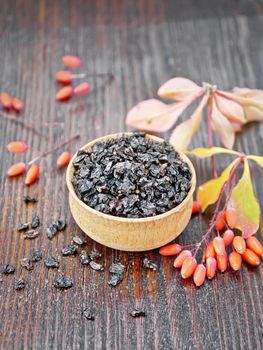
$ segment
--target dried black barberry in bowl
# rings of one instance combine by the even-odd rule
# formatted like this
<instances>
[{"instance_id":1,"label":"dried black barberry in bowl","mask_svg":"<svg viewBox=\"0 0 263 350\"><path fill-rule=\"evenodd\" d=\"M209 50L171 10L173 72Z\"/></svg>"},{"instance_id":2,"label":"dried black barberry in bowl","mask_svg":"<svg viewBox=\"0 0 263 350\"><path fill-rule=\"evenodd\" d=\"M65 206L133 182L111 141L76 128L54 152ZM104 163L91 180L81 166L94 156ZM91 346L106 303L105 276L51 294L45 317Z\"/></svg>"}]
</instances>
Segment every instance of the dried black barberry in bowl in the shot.
<instances>
[{"instance_id":1,"label":"dried black barberry in bowl","mask_svg":"<svg viewBox=\"0 0 263 350\"><path fill-rule=\"evenodd\" d=\"M105 245L118 249L133 251L141 251L156 248L167 243L180 234L187 224L191 216L192 198L195 187L195 171L189 159L184 155L178 152L168 143L157 137L141 133L126 133L109 135L93 141L83 147L74 156L69 164L67 171L67 183L69 191L69 198L72 214L80 228L95 240Z\"/></svg>"}]
</instances>

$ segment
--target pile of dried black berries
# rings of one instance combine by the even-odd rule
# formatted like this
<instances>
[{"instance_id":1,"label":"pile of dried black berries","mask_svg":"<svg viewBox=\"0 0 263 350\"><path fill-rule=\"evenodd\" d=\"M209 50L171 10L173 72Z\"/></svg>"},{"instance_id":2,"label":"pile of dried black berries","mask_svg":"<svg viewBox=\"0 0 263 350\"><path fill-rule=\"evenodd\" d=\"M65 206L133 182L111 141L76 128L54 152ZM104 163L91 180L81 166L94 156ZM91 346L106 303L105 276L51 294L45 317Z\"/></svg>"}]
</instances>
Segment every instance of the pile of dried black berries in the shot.
<instances>
[{"instance_id":1,"label":"pile of dried black berries","mask_svg":"<svg viewBox=\"0 0 263 350\"><path fill-rule=\"evenodd\" d=\"M74 172L72 183L78 197L89 206L103 213L120 217L135 218L149 217L164 213L180 204L186 196L191 186L191 173L188 164L180 159L178 154L168 142L161 143L148 138L142 133L135 133L129 136L125 135L103 142L97 142L89 151L79 151L74 163Z\"/></svg>"}]
</instances>

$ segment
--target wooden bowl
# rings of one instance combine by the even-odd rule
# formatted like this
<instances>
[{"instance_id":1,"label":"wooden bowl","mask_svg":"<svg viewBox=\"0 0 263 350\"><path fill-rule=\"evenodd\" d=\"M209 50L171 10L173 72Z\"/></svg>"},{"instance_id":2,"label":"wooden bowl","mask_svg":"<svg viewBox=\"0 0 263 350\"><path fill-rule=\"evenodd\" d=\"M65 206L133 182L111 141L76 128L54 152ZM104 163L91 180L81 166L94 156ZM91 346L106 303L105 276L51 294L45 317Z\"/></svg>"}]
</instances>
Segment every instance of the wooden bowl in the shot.
<instances>
[{"instance_id":1,"label":"wooden bowl","mask_svg":"<svg viewBox=\"0 0 263 350\"><path fill-rule=\"evenodd\" d=\"M184 229L190 220L193 200L193 194L196 184L196 177L194 168L190 160L185 155L180 153L180 157L188 164L192 174L191 187L186 197L181 204L165 213L157 215L153 217L139 218L122 218L102 213L88 206L77 197L71 182L74 170L73 164L76 157L77 152L71 160L68 166L66 176L67 185L69 192L69 201L71 212L78 226L89 236L96 241L106 246L120 250L131 251L145 251L160 247L170 242L178 236ZM133 133L119 133L102 137L94 140L82 147L81 150L86 150L93 146L97 141L106 141L107 139L119 137L124 134L129 135ZM165 141L163 139L150 135L145 136L159 142Z\"/></svg>"}]
</instances>

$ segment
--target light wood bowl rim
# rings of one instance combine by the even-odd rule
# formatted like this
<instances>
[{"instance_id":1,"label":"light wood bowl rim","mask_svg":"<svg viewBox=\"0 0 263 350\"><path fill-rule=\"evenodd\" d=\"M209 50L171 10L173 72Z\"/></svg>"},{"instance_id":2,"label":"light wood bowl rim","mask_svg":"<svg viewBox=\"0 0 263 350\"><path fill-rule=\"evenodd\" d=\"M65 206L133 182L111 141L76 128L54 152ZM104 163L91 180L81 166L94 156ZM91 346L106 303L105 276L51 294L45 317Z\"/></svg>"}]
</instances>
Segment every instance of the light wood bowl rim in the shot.
<instances>
[{"instance_id":1,"label":"light wood bowl rim","mask_svg":"<svg viewBox=\"0 0 263 350\"><path fill-rule=\"evenodd\" d=\"M179 205L172 209L164 213L149 217L141 218L127 218L119 217L108 214L103 213L92 208L79 199L75 192L74 188L71 181L74 170L73 164L78 152L78 151L74 154L69 163L67 167L66 176L66 181L68 189L70 194L77 203L86 210L90 212L95 215L99 216L102 218L109 219L113 221L130 223L139 222L137 223L158 221L164 218L173 214L181 211L185 205L185 204L193 194L195 190L196 184L196 175L194 167L192 163L188 157L183 153L179 151L174 148L179 154L181 159L187 163L190 169L192 175L191 182L191 187L187 195L183 201ZM135 132L121 132L103 136L95 139L86 144L79 149L85 151L90 148L96 143L100 141L105 141L109 139L116 138L120 137L124 135L131 135ZM152 135L146 133L146 138L150 138L158 142L162 142L166 140L159 137Z\"/></svg>"}]
</instances>

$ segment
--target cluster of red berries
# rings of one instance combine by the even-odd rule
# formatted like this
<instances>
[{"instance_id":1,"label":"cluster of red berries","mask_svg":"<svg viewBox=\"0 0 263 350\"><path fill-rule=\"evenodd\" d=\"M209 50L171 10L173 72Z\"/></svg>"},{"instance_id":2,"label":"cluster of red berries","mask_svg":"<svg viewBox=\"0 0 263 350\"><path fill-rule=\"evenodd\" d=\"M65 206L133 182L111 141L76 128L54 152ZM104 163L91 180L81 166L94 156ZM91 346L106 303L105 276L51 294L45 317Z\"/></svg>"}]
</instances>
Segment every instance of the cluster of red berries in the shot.
<instances>
[{"instance_id":1,"label":"cluster of red berries","mask_svg":"<svg viewBox=\"0 0 263 350\"><path fill-rule=\"evenodd\" d=\"M24 105L23 101L20 99L15 97L11 97L7 92L4 92L0 93L0 102L2 106L5 110L9 110L12 109L17 112L19 112L23 109Z\"/></svg>"},{"instance_id":2,"label":"cluster of red berries","mask_svg":"<svg viewBox=\"0 0 263 350\"><path fill-rule=\"evenodd\" d=\"M226 271L229 262L230 267L235 271L237 271L241 268L242 260L253 266L258 266L260 263L260 259L263 255L263 246L256 237L252 236L246 239L240 236L236 236L230 227L235 227L237 218L237 214L234 208L229 208L223 212L219 212L215 224L218 234L214 239L207 244L204 250L202 261L198 264L195 256L202 242L192 245L194 248L194 254L189 250L178 244L171 244L160 248L159 253L163 256L173 256L179 254L174 261L174 268L181 268L181 275L183 279L193 276L193 280L196 286L201 286L204 282L206 278L213 279L218 269L221 272ZM200 211L200 206L198 202L193 203L192 213L196 213ZM219 231L223 230L226 226L228 227L220 237ZM226 248L232 246L231 252L227 253Z\"/></svg>"},{"instance_id":3,"label":"cluster of red berries","mask_svg":"<svg viewBox=\"0 0 263 350\"><path fill-rule=\"evenodd\" d=\"M73 79L78 78L85 76L85 74L78 74L74 75L70 70L61 70L56 73L56 81L60 83L67 85L59 89L56 95L56 101L65 101L71 98L74 94L79 95L88 94L91 90L91 85L87 82L83 82L79 84L74 87L71 86ZM62 61L65 66L71 69L77 69L81 64L81 60L79 57L72 55L63 56Z\"/></svg>"},{"instance_id":4,"label":"cluster of red berries","mask_svg":"<svg viewBox=\"0 0 263 350\"><path fill-rule=\"evenodd\" d=\"M46 152L46 153L38 157L27 163L22 162L18 162L9 167L6 174L10 177L14 177L23 174L27 170L24 183L27 185L32 185L39 177L40 172L40 168L39 164L35 164L34 162L40 159L51 152ZM7 146L8 151L12 153L23 153L29 149L28 145L22 141L11 141ZM57 167L64 167L69 163L71 156L69 152L65 151L58 157L57 162Z\"/></svg>"}]
</instances>

